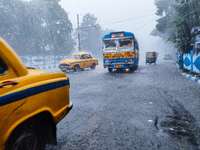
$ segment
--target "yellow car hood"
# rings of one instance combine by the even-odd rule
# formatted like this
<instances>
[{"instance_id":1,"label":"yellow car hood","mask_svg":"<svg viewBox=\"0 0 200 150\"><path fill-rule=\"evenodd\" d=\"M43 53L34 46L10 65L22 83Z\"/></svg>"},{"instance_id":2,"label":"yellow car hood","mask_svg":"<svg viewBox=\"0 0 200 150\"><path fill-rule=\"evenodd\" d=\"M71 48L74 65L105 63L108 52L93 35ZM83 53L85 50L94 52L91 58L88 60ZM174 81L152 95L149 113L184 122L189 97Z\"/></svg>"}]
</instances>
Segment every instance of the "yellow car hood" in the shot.
<instances>
[{"instance_id":1,"label":"yellow car hood","mask_svg":"<svg viewBox=\"0 0 200 150\"><path fill-rule=\"evenodd\" d=\"M79 59L68 59L66 60L60 61L60 64L66 64L73 63L79 61Z\"/></svg>"}]
</instances>

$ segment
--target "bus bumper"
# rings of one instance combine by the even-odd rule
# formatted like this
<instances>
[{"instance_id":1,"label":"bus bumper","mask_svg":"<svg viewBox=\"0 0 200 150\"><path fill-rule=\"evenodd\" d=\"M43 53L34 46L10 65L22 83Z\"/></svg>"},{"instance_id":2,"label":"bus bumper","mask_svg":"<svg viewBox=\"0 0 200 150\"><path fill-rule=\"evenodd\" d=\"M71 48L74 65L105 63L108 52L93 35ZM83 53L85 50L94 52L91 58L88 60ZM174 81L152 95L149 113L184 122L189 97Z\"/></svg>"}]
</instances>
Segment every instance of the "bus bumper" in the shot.
<instances>
[{"instance_id":1,"label":"bus bumper","mask_svg":"<svg viewBox=\"0 0 200 150\"><path fill-rule=\"evenodd\" d=\"M135 64L104 64L104 68L115 68L113 69L122 68L131 68L135 66Z\"/></svg>"}]
</instances>

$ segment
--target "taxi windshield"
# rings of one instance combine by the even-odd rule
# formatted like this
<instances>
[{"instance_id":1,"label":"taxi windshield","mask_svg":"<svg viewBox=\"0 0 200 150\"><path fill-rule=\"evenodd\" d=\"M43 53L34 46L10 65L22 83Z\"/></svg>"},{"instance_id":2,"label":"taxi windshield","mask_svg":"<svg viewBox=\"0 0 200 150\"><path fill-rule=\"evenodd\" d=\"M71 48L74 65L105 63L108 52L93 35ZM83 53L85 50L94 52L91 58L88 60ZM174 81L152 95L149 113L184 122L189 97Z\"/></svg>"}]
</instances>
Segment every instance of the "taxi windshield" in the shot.
<instances>
[{"instance_id":1,"label":"taxi windshield","mask_svg":"<svg viewBox=\"0 0 200 150\"><path fill-rule=\"evenodd\" d=\"M70 55L70 57L68 58L73 59L79 59L80 57L80 55Z\"/></svg>"}]
</instances>

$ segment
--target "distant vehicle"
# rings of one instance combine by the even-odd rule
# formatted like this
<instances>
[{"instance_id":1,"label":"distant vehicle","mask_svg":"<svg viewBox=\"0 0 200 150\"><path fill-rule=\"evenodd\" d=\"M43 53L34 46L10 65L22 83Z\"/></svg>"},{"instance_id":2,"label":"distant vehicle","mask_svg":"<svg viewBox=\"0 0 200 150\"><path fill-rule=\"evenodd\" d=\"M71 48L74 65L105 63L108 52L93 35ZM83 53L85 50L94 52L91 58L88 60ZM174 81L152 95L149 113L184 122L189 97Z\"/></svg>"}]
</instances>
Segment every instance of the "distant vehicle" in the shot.
<instances>
[{"instance_id":1,"label":"distant vehicle","mask_svg":"<svg viewBox=\"0 0 200 150\"><path fill-rule=\"evenodd\" d=\"M166 60L171 60L172 59L172 55L170 54L164 54L164 57L162 57Z\"/></svg>"},{"instance_id":2,"label":"distant vehicle","mask_svg":"<svg viewBox=\"0 0 200 150\"><path fill-rule=\"evenodd\" d=\"M104 68L108 68L108 72L112 72L113 69L128 69L132 71L136 70L138 66L139 60L139 46L137 41L133 33L129 32L122 31L118 32L112 32L108 34L104 35L103 39L102 39L104 44L103 53L103 64Z\"/></svg>"},{"instance_id":3,"label":"distant vehicle","mask_svg":"<svg viewBox=\"0 0 200 150\"><path fill-rule=\"evenodd\" d=\"M56 144L56 124L62 120L69 112L72 108L72 104L69 98L69 80L64 73L49 73L45 71L34 69L27 69L26 67L20 58L10 46L2 39L0 39L0 111L1 109L0 118L1 121L0 126L1 131L0 138L0 150L43 150L46 144Z\"/></svg>"},{"instance_id":4,"label":"distant vehicle","mask_svg":"<svg viewBox=\"0 0 200 150\"><path fill-rule=\"evenodd\" d=\"M146 54L146 65L148 62L151 66L152 63L156 64L157 56L156 52L154 51L147 51Z\"/></svg>"},{"instance_id":5,"label":"distant vehicle","mask_svg":"<svg viewBox=\"0 0 200 150\"><path fill-rule=\"evenodd\" d=\"M88 68L89 67L94 70L98 64L98 59L94 58L93 58L91 54L82 52L77 52L79 53L74 53L70 55L69 59L61 61L59 65L59 69L60 67L61 71L66 72L68 70L74 70L76 73L79 69L84 70L84 68Z\"/></svg>"}]
</instances>

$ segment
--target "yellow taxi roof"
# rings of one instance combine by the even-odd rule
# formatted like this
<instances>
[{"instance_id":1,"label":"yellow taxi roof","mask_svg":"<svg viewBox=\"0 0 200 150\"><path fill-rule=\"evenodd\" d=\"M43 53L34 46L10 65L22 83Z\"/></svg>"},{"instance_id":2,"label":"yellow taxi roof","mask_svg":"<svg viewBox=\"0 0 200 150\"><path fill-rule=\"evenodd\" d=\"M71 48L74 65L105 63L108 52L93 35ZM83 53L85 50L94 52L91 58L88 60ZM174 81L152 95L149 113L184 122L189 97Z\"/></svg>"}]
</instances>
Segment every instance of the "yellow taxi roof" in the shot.
<instances>
[{"instance_id":1,"label":"yellow taxi roof","mask_svg":"<svg viewBox=\"0 0 200 150\"><path fill-rule=\"evenodd\" d=\"M78 55L85 54L89 54L92 55L90 53L84 52L76 52L71 54L72 55Z\"/></svg>"}]
</instances>

